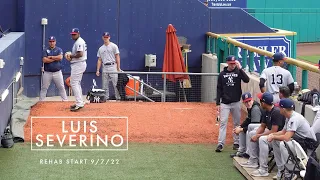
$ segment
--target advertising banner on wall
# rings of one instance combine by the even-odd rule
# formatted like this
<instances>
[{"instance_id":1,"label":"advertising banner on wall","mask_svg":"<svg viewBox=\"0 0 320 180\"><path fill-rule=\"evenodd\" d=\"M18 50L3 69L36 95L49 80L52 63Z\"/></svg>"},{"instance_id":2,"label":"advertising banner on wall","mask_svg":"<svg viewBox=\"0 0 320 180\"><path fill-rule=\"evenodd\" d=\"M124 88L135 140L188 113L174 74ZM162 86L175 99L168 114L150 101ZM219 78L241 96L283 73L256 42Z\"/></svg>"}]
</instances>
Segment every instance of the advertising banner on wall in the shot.
<instances>
[{"instance_id":1,"label":"advertising banner on wall","mask_svg":"<svg viewBox=\"0 0 320 180\"><path fill-rule=\"evenodd\" d=\"M291 40L288 40L285 36L263 37L254 36L250 36L248 37L231 37L234 39L238 41L249 45L257 48L275 53L276 52L280 52L284 53L287 57L291 57ZM255 53L254 54L254 70L257 72L261 71L260 70L260 58L259 54ZM269 67L272 66L272 59L267 57L266 56L265 63L265 67ZM238 53L239 51L238 55L239 61L243 62L242 61L242 59L243 49L239 48ZM249 55L248 53L247 61L249 62Z\"/></svg>"}]
</instances>

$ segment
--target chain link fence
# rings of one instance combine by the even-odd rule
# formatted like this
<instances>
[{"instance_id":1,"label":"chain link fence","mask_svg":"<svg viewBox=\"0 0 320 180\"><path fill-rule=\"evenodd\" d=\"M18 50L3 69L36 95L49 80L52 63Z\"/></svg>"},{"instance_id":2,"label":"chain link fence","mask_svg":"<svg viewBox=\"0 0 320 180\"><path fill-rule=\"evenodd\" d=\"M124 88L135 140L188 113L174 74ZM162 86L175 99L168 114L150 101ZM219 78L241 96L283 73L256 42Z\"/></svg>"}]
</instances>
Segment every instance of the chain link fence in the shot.
<instances>
[{"instance_id":1,"label":"chain link fence","mask_svg":"<svg viewBox=\"0 0 320 180\"><path fill-rule=\"evenodd\" d=\"M128 83L125 86L125 88L120 89L120 95L125 96L123 101L133 101L156 102L215 102L216 94L216 88L218 73L190 73L156 72L112 72L119 74L125 74L129 79ZM180 74L188 75L190 79L179 80L172 82L167 79L168 74ZM111 94L114 93L112 85L110 83L109 88ZM112 98L114 95L110 94Z\"/></svg>"}]
</instances>

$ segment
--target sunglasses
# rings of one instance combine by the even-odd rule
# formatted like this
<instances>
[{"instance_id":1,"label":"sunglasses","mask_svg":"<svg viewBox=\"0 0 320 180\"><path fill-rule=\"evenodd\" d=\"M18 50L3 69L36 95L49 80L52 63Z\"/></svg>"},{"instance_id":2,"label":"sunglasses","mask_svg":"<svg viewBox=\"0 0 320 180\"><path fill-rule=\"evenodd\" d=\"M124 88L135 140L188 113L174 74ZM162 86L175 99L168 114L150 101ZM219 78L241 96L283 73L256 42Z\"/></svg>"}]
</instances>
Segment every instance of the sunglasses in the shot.
<instances>
[{"instance_id":1,"label":"sunglasses","mask_svg":"<svg viewBox=\"0 0 320 180\"><path fill-rule=\"evenodd\" d=\"M49 41L51 43L56 41Z\"/></svg>"}]
</instances>

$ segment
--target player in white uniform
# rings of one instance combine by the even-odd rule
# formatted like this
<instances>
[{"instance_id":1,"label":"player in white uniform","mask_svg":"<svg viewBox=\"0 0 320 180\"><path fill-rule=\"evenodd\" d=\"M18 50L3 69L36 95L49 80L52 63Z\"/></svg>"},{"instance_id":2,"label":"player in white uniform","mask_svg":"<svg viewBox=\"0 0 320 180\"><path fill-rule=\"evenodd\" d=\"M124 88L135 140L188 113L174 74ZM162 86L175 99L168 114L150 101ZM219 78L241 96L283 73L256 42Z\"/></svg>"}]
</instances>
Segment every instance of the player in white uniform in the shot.
<instances>
[{"instance_id":1,"label":"player in white uniform","mask_svg":"<svg viewBox=\"0 0 320 180\"><path fill-rule=\"evenodd\" d=\"M109 79L110 81L111 79L114 90L116 99L120 101L120 97L119 92L117 88L118 74L114 73L107 73L110 72L115 72L120 71L120 58L118 46L112 42L110 42L110 35L108 32L104 32L102 36L104 43L98 50L97 55L98 59L97 64L97 68L96 75L100 77L100 70L101 64L103 64L102 73L102 87L106 92L106 96L108 100L109 98Z\"/></svg>"},{"instance_id":2,"label":"player in white uniform","mask_svg":"<svg viewBox=\"0 0 320 180\"><path fill-rule=\"evenodd\" d=\"M286 117L286 122L284 127L283 130L276 133L272 133L268 135L268 140L269 142L274 141L281 141L280 143L280 149L276 149L281 152L281 164L279 168L279 166L277 167L281 170L279 171L283 170L288 158L288 152L283 142L282 141L286 141L289 146L290 149L294 150L292 145L291 138L297 141L299 141L296 139L302 139L309 141L316 141L316 137L314 132L310 126L309 122L300 114L296 112L293 110L294 106L294 101L288 98L285 98L280 100L279 105L280 109L280 113ZM286 179L290 179L292 178L288 177L288 173L287 172L285 173ZM277 179L280 179L281 175L282 174L277 173ZM276 150L275 148L274 151Z\"/></svg>"},{"instance_id":3,"label":"player in white uniform","mask_svg":"<svg viewBox=\"0 0 320 180\"><path fill-rule=\"evenodd\" d=\"M71 65L71 75L70 82L73 93L76 99L76 104L71 106L71 111L76 111L84 107L85 103L82 96L83 96L82 92L81 83L82 78L87 66L86 62L87 58L87 45L85 41L80 37L80 33L78 28L74 28L70 34L72 35L72 39L76 41L75 42L72 49L72 53L70 54L66 54L66 59L70 61Z\"/></svg>"},{"instance_id":4,"label":"player in white uniform","mask_svg":"<svg viewBox=\"0 0 320 180\"><path fill-rule=\"evenodd\" d=\"M274 95L274 104L279 102L280 99L279 94L279 87L282 86L288 86L290 90L291 95L294 90L294 80L290 72L282 67L284 63L285 55L279 52L273 55L273 66L265 69L261 73L259 86L262 93L266 92L266 91ZM266 82L267 90L265 87L265 81Z\"/></svg>"}]
</instances>

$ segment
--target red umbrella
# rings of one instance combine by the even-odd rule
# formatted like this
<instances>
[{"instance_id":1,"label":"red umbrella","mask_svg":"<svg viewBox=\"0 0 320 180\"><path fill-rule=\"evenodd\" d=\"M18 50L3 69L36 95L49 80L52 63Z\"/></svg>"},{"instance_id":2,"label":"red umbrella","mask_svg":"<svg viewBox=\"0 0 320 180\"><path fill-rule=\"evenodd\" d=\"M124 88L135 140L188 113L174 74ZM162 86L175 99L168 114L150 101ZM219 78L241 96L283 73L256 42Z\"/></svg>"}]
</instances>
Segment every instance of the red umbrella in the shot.
<instances>
[{"instance_id":1,"label":"red umbrella","mask_svg":"<svg viewBox=\"0 0 320 180\"><path fill-rule=\"evenodd\" d=\"M163 71L164 72L186 72L186 69L182 55L181 49L176 34L176 30L173 26L172 24L169 24L167 29L166 32L166 42L164 54ZM189 79L188 75L180 74L167 74L166 77L169 81L176 82L176 80L178 80ZM164 75L162 75L162 78L164 78Z\"/></svg>"}]
</instances>

